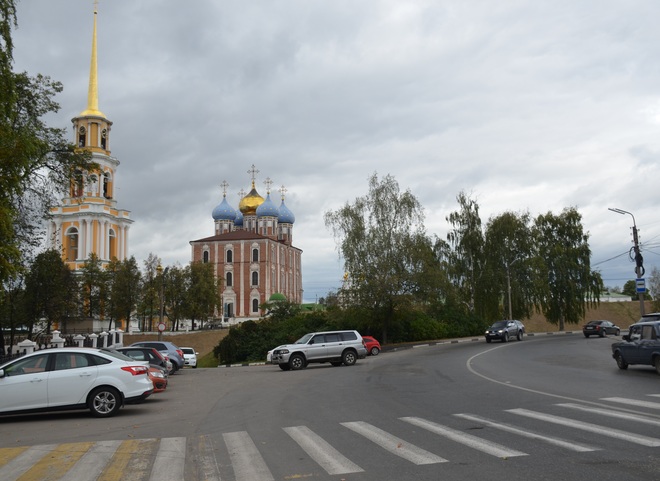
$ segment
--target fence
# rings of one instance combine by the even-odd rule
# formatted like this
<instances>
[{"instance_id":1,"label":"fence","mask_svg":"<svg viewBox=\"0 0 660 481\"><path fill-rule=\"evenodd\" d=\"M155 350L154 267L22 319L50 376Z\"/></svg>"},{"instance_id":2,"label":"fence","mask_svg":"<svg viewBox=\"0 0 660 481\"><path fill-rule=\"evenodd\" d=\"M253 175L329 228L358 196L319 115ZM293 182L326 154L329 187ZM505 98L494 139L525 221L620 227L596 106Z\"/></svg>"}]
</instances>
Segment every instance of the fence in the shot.
<instances>
[{"instance_id":1,"label":"fence","mask_svg":"<svg viewBox=\"0 0 660 481\"><path fill-rule=\"evenodd\" d=\"M82 347L103 348L122 347L124 332L121 330L112 330L109 332L93 333L86 336L81 334L71 334L61 337L60 331L53 331L50 336L43 335L38 337L37 342L27 339L21 340L14 345L8 347L6 352L0 352L0 364L20 356L34 352L38 350L68 347Z\"/></svg>"}]
</instances>

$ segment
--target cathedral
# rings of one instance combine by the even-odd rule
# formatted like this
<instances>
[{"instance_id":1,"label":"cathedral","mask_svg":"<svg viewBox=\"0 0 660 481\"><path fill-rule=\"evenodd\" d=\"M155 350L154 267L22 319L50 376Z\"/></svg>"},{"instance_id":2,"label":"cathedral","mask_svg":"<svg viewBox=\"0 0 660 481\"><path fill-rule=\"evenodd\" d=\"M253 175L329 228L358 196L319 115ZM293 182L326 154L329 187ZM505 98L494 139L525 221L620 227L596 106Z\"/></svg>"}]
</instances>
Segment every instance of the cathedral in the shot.
<instances>
[{"instance_id":1,"label":"cathedral","mask_svg":"<svg viewBox=\"0 0 660 481\"><path fill-rule=\"evenodd\" d=\"M265 302L284 299L294 303L302 303L303 290L302 285L301 250L293 246L293 227L295 217L285 204L284 198L285 188L281 187L281 202L278 207L270 198L271 180L266 179L266 199L257 193L255 177L258 172L253 165L248 172L252 178L251 190L247 195L239 194L241 198L237 210L228 203L226 196L228 183L222 182L223 199L212 212L215 235L190 242L193 262L212 263L221 293L223 307L221 317L225 321L232 323L249 319L258 319L263 313L259 307Z\"/></svg>"},{"instance_id":2,"label":"cathedral","mask_svg":"<svg viewBox=\"0 0 660 481\"><path fill-rule=\"evenodd\" d=\"M111 156L110 145L112 123L99 109L98 100L97 53L97 12L95 8L94 18L87 108L72 119L75 143L80 148L91 152L92 160L99 166L96 172L76 172L70 184L68 195L63 198L60 205L51 208L51 216L47 225L47 236L49 247L62 252L62 258L72 270L80 269L91 254L96 254L104 267L114 258L121 261L128 258L128 232L132 221L129 216L129 212L118 208L114 197L116 173L120 161Z\"/></svg>"}]
</instances>

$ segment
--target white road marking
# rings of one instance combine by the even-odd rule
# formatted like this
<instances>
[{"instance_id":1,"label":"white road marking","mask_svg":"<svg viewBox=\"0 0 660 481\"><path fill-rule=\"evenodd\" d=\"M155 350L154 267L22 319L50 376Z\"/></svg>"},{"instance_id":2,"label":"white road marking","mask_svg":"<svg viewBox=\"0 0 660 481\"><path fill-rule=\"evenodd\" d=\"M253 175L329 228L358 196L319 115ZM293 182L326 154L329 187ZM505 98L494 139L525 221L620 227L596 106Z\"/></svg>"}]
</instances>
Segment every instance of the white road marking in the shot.
<instances>
[{"instance_id":1,"label":"white road marking","mask_svg":"<svg viewBox=\"0 0 660 481\"><path fill-rule=\"evenodd\" d=\"M527 453L507 448L503 446L454 429L449 428L430 421L415 417L404 417L399 419L427 430L472 448L500 458L505 458L521 456L526 456Z\"/></svg>"},{"instance_id":2,"label":"white road marking","mask_svg":"<svg viewBox=\"0 0 660 481\"><path fill-rule=\"evenodd\" d=\"M478 422L493 428L522 436L528 438L545 442L566 449L578 452L588 452L600 450L601 449L550 436L542 435L529 431L507 424L493 421L476 415L466 414L455 414L454 416Z\"/></svg>"},{"instance_id":3,"label":"white road marking","mask_svg":"<svg viewBox=\"0 0 660 481\"><path fill-rule=\"evenodd\" d=\"M649 408L650 409L660 409L660 403L627 398L615 397L609 398L601 398L601 400L611 402L629 405L632 406Z\"/></svg>"},{"instance_id":4,"label":"white road marking","mask_svg":"<svg viewBox=\"0 0 660 481\"><path fill-rule=\"evenodd\" d=\"M361 435L390 452L417 465L431 464L448 462L447 460L423 449L415 446L376 427L365 422L346 422L340 424Z\"/></svg>"},{"instance_id":5,"label":"white road marking","mask_svg":"<svg viewBox=\"0 0 660 481\"><path fill-rule=\"evenodd\" d=\"M67 479L74 479L77 481L96 481L101 474L121 443L121 441L98 441L89 449L67 473Z\"/></svg>"},{"instance_id":6,"label":"white road marking","mask_svg":"<svg viewBox=\"0 0 660 481\"><path fill-rule=\"evenodd\" d=\"M569 403L561 403L556 405L559 406L581 411L593 414L597 414L599 416L603 416L627 420L634 422L640 422L649 425L653 425L660 426L660 420L652 419L634 414L624 413L616 411L600 410L594 410L594 408L577 404Z\"/></svg>"},{"instance_id":7,"label":"white road marking","mask_svg":"<svg viewBox=\"0 0 660 481\"><path fill-rule=\"evenodd\" d=\"M186 453L186 437L177 437L175 438L162 438L160 442L159 448L155 456L154 464L150 476L150 481L181 481L184 477L184 473Z\"/></svg>"},{"instance_id":8,"label":"white road marking","mask_svg":"<svg viewBox=\"0 0 660 481\"><path fill-rule=\"evenodd\" d=\"M315 461L330 475L346 474L350 473L363 472L364 470L352 462L323 439L308 428L304 426L291 427L283 428L286 433Z\"/></svg>"},{"instance_id":9,"label":"white road marking","mask_svg":"<svg viewBox=\"0 0 660 481\"><path fill-rule=\"evenodd\" d=\"M259 451L247 432L243 432L224 433L223 438L228 449L236 481L275 481Z\"/></svg>"},{"instance_id":10,"label":"white road marking","mask_svg":"<svg viewBox=\"0 0 660 481\"><path fill-rule=\"evenodd\" d=\"M660 439L639 435L624 431L575 420L553 415L540 413L523 409L514 409L506 411L515 414L556 424L570 427L601 435L626 441L645 446L654 447L660 446Z\"/></svg>"},{"instance_id":11,"label":"white road marking","mask_svg":"<svg viewBox=\"0 0 660 481\"><path fill-rule=\"evenodd\" d=\"M14 481L18 479L42 458L56 448L58 445L37 445L29 448L18 456L0 468L0 479L3 481Z\"/></svg>"}]
</instances>

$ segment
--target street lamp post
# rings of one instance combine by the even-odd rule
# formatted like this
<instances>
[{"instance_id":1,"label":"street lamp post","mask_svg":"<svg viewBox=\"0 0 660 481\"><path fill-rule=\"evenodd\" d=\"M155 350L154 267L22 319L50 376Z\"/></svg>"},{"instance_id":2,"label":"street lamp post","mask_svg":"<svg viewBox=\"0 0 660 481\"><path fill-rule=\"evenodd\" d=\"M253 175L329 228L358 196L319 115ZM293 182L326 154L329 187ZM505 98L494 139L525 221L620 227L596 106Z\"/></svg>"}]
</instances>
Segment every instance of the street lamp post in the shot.
<instances>
[{"instance_id":1,"label":"street lamp post","mask_svg":"<svg viewBox=\"0 0 660 481\"><path fill-rule=\"evenodd\" d=\"M608 210L624 215L627 214L631 216L633 220L633 238L634 248L635 272L637 279L642 279L645 273L645 270L643 266L643 258L640 251L638 238L638 234L635 219L633 213L616 208L608 208ZM641 290L638 291L638 296L640 304L640 312L642 316L645 314L644 299L644 292Z\"/></svg>"}]
</instances>

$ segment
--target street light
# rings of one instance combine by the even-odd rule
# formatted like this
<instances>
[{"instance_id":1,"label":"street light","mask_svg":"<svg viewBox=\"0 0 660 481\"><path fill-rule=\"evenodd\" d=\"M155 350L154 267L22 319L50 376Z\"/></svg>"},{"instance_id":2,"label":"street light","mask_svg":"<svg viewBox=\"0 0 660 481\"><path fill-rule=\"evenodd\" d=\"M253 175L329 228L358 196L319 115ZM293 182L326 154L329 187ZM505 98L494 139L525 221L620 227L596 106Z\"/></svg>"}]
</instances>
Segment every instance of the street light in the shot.
<instances>
[{"instance_id":1,"label":"street light","mask_svg":"<svg viewBox=\"0 0 660 481\"><path fill-rule=\"evenodd\" d=\"M627 214L631 216L633 220L633 240L634 244L633 251L634 249L635 272L637 279L642 279L645 273L645 270L643 266L643 259L639 247L638 234L635 219L633 214L624 210L616 208L607 208L611 211L623 215ZM640 306L640 310L642 317L645 313L644 302L644 292L639 290L638 295Z\"/></svg>"}]
</instances>

